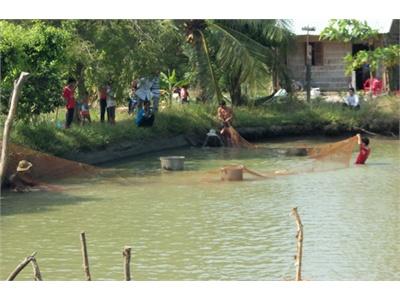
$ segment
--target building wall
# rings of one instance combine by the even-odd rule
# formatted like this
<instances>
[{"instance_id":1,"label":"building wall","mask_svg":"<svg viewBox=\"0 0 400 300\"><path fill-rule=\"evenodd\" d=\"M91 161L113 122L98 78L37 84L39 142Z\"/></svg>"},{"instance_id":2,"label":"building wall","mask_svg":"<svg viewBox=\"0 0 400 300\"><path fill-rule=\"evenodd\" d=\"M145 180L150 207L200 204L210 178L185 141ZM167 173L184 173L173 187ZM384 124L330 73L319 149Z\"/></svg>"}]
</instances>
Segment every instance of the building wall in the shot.
<instances>
[{"instance_id":1,"label":"building wall","mask_svg":"<svg viewBox=\"0 0 400 300\"><path fill-rule=\"evenodd\" d=\"M311 66L311 87L318 87L323 91L346 90L351 82L351 76L345 76L345 67L343 59L345 55L352 52L352 47L351 43L323 41L319 41L317 36L310 37L310 42L323 42L323 65L317 66ZM295 46L292 52L288 55L287 60L288 67L291 72L292 78L305 84L305 73L306 69L305 62L305 46L306 36L297 36Z\"/></svg>"}]
</instances>

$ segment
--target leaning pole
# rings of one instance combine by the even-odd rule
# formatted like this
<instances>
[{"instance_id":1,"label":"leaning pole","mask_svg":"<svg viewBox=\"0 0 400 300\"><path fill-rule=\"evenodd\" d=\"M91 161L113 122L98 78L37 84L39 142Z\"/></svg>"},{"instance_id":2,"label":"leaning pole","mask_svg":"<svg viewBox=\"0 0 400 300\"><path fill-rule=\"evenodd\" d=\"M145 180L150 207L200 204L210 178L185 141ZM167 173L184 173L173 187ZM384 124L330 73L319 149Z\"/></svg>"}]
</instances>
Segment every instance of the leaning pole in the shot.
<instances>
[{"instance_id":1,"label":"leaning pole","mask_svg":"<svg viewBox=\"0 0 400 300\"><path fill-rule=\"evenodd\" d=\"M10 135L11 130L19 98L21 90L22 90L22 86L29 76L29 73L25 72L22 72L18 80L14 81L14 86L11 98L11 101L7 118L5 122L3 136L1 153L0 164L0 184L2 185L5 179L6 172L7 168L8 158L7 156L8 152L8 147Z\"/></svg>"}]
</instances>

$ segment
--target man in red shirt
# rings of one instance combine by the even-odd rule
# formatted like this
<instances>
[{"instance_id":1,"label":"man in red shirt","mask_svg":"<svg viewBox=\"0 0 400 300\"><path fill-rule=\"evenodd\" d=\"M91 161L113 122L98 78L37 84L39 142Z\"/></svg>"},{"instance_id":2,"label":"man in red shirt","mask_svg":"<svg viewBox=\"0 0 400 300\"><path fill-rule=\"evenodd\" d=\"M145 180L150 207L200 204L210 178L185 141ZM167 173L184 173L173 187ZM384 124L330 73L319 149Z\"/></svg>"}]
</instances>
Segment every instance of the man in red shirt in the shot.
<instances>
[{"instance_id":1,"label":"man in red shirt","mask_svg":"<svg viewBox=\"0 0 400 300\"><path fill-rule=\"evenodd\" d=\"M63 92L63 98L65 99L67 112L66 113L66 119L65 128L70 128L70 126L73 120L75 107L76 102L75 101L74 95L76 83L76 80L73 78L69 78L67 85L64 87Z\"/></svg>"},{"instance_id":2,"label":"man in red shirt","mask_svg":"<svg viewBox=\"0 0 400 300\"><path fill-rule=\"evenodd\" d=\"M358 143L360 146L360 151L357 157L355 164L365 164L365 162L367 159L371 151L372 150L368 147L369 143L369 139L366 137L361 138L361 135L357 133Z\"/></svg>"}]
</instances>

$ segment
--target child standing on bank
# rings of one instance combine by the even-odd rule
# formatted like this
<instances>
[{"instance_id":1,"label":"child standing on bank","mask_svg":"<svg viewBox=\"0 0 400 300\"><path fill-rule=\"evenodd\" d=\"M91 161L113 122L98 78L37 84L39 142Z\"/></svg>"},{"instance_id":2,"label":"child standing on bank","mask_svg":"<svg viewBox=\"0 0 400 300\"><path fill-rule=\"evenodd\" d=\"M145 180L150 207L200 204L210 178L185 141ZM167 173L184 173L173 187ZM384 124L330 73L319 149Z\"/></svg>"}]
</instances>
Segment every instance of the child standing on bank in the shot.
<instances>
[{"instance_id":1,"label":"child standing on bank","mask_svg":"<svg viewBox=\"0 0 400 300\"><path fill-rule=\"evenodd\" d=\"M81 125L85 125L84 124L86 120L90 123L91 123L91 121L89 109L89 96L87 92L85 92L84 97L82 100L81 109L80 108Z\"/></svg>"},{"instance_id":2,"label":"child standing on bank","mask_svg":"<svg viewBox=\"0 0 400 300\"><path fill-rule=\"evenodd\" d=\"M367 160L370 154L371 150L368 146L369 146L369 139L366 137L361 138L361 135L357 133L358 143L360 146L360 151L357 157L355 164L365 164L366 160Z\"/></svg>"}]
</instances>

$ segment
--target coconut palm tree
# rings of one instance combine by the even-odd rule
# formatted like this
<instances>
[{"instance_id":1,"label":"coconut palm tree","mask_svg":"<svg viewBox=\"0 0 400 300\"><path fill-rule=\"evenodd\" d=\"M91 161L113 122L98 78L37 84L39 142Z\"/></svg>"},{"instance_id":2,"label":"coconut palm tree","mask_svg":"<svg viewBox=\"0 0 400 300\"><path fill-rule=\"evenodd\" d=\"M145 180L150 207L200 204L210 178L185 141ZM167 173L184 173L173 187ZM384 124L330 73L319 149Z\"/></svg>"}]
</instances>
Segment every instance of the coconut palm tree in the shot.
<instances>
[{"instance_id":1,"label":"coconut palm tree","mask_svg":"<svg viewBox=\"0 0 400 300\"><path fill-rule=\"evenodd\" d=\"M291 41L292 35L289 30L289 22L285 20L184 20L178 22L184 28L187 42L192 45L194 61L198 76L198 80L201 91L200 97L203 101L214 100L222 101L223 97L219 84L221 73L225 75L232 102L237 105L242 104L241 85L245 82L254 82L265 79L270 74L278 75L278 70L283 70L282 75L284 71L283 55Z\"/></svg>"}]
</instances>

